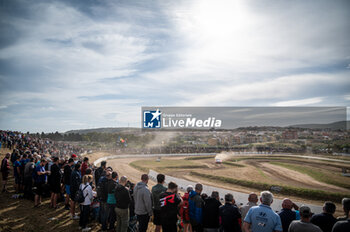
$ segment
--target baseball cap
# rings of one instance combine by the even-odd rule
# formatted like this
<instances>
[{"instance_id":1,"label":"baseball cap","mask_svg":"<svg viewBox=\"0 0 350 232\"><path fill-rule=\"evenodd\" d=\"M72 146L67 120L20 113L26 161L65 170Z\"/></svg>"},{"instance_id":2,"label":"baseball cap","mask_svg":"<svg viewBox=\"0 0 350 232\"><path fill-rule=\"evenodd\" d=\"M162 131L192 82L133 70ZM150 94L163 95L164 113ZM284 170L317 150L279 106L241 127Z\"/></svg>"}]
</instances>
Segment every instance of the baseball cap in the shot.
<instances>
[{"instance_id":1,"label":"baseball cap","mask_svg":"<svg viewBox=\"0 0 350 232\"><path fill-rule=\"evenodd\" d=\"M78 156L74 154L71 155L72 158L76 158Z\"/></svg>"},{"instance_id":2,"label":"baseball cap","mask_svg":"<svg viewBox=\"0 0 350 232\"><path fill-rule=\"evenodd\" d=\"M304 205L302 205L299 210L301 216L308 217L312 216L311 215L311 210L308 206Z\"/></svg>"}]
</instances>

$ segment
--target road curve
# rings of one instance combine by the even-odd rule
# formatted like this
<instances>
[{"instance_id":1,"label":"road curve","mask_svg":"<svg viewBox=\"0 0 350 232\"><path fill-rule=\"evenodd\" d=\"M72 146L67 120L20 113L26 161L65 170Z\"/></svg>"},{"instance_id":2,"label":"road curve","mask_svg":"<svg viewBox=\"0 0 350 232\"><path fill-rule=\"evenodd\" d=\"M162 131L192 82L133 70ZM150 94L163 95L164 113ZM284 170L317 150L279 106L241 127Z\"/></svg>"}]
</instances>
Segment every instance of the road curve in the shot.
<instances>
[{"instance_id":1,"label":"road curve","mask_svg":"<svg viewBox=\"0 0 350 232\"><path fill-rule=\"evenodd\" d=\"M172 157L195 156L209 156L209 155L214 157L217 153L182 153L180 154L147 154L135 155L131 154L123 155L113 155L100 158L94 161L94 165L97 166L101 161L108 160L124 158L138 158L161 157ZM248 198L248 194L240 192L234 191L228 189L220 188L208 185L203 185L203 192L210 195L212 191L218 191L221 198L227 193L233 194L236 201L237 205L245 204ZM184 191L189 184L193 186L197 183L191 181L166 175L166 182L168 183L172 181L176 182L181 190ZM274 211L281 211L282 199L274 199L273 203L271 206ZM318 205L308 204L311 209L313 213L322 213L322 206ZM150 170L149 173L150 178L152 181L156 181L157 172L153 170ZM305 158L305 156L290 155L296 157ZM297 205L301 206L303 203L296 202ZM326 160L333 161L333 159L324 158ZM322 158L320 157L314 157L317 158Z\"/></svg>"}]
</instances>

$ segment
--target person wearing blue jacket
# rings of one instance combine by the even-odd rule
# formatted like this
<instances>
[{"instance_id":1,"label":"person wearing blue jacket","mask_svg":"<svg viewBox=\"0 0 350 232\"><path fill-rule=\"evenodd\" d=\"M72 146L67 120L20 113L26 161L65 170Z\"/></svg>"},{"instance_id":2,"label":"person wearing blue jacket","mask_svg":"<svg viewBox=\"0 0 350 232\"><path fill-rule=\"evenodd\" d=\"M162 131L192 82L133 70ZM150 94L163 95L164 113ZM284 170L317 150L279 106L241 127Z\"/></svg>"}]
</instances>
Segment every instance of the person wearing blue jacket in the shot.
<instances>
[{"instance_id":1,"label":"person wearing blue jacket","mask_svg":"<svg viewBox=\"0 0 350 232\"><path fill-rule=\"evenodd\" d=\"M203 231L202 220L202 210L204 202L200 195L203 189L203 185L199 183L198 182L195 186L195 190L192 190L189 195L189 210L190 222L192 227L192 231L195 232L201 232Z\"/></svg>"}]
</instances>

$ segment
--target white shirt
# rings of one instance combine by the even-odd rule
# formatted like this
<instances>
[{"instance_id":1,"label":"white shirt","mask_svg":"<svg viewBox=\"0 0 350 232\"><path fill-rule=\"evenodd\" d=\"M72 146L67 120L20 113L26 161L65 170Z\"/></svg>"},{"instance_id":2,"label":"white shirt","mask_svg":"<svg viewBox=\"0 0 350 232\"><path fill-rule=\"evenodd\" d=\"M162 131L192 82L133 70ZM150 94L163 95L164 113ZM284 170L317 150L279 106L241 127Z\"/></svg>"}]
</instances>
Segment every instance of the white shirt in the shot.
<instances>
[{"instance_id":1,"label":"white shirt","mask_svg":"<svg viewBox=\"0 0 350 232\"><path fill-rule=\"evenodd\" d=\"M80 204L85 205L91 205L92 201L93 201L93 197L92 188L88 182L85 186L85 184L81 184L79 188L83 190L83 194L85 198L85 199L83 203Z\"/></svg>"}]
</instances>

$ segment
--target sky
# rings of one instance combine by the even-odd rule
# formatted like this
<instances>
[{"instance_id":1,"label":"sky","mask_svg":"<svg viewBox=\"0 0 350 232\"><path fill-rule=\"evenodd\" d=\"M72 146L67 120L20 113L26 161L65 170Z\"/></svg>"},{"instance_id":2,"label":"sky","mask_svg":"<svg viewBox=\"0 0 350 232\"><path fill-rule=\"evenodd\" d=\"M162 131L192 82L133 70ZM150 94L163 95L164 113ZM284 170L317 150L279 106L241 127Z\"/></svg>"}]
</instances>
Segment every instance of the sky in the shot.
<instances>
[{"instance_id":1,"label":"sky","mask_svg":"<svg viewBox=\"0 0 350 232\"><path fill-rule=\"evenodd\" d=\"M38 0L34 1L18 0L0 0L0 129L36 132L49 132L104 127L140 127L141 106L350 106L350 1L308 0L283 1L263 0L142 0L109 1L95 0Z\"/></svg>"}]
</instances>

